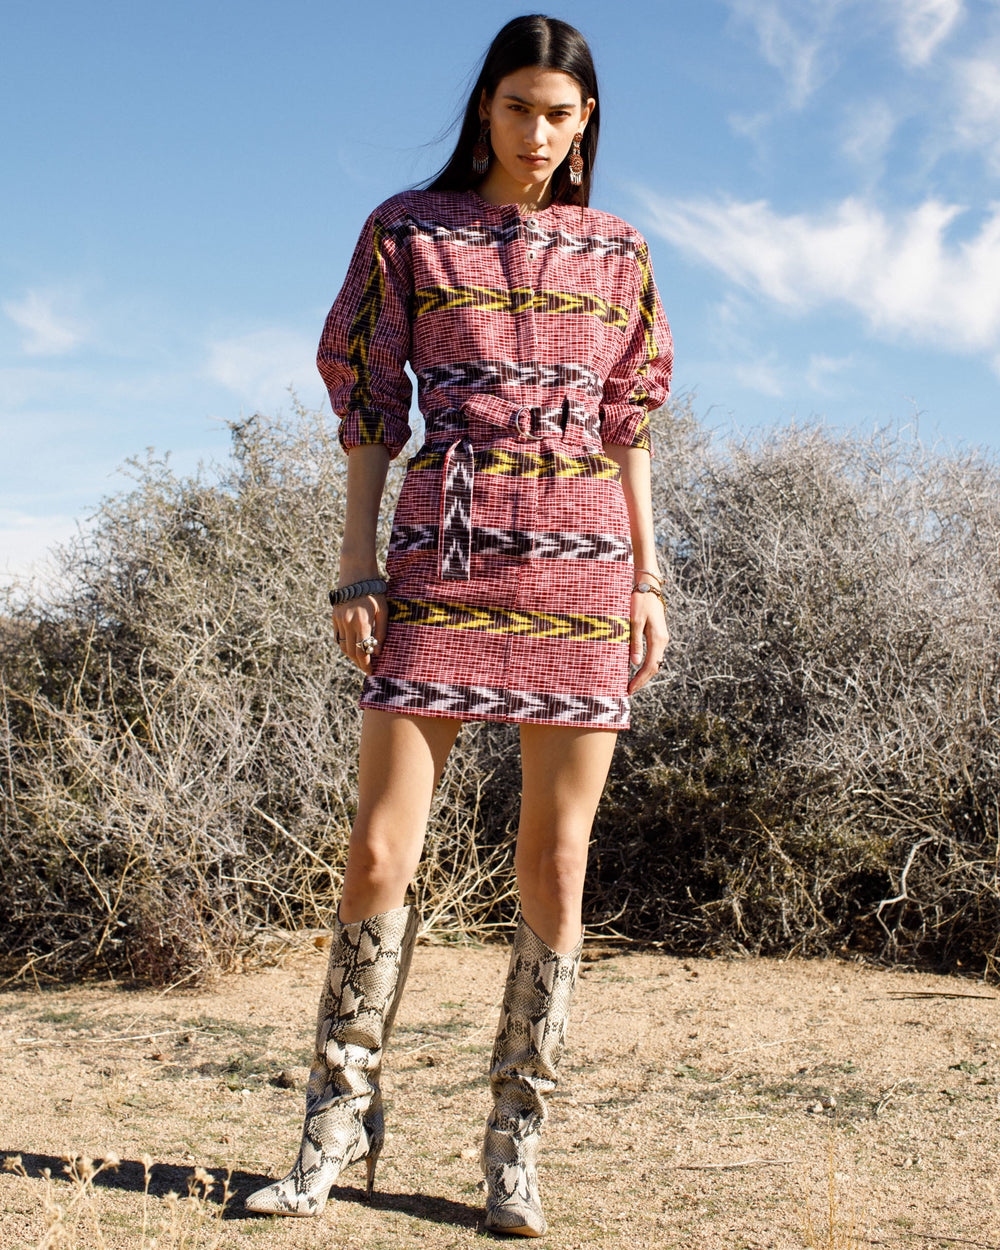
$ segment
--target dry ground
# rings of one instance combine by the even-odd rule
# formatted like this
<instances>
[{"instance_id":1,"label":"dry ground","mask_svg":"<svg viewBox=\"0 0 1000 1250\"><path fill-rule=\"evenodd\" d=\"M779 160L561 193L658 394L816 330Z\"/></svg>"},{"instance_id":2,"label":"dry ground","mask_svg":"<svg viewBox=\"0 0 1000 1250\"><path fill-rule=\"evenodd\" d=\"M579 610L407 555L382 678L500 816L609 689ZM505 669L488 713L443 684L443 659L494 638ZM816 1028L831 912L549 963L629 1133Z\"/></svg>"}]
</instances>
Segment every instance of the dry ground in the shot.
<instances>
[{"instance_id":1,"label":"dry ground","mask_svg":"<svg viewBox=\"0 0 1000 1250\"><path fill-rule=\"evenodd\" d=\"M992 988L953 978L879 971L837 962L699 961L594 948L586 952L559 1094L546 1131L542 1180L553 1248L667 1247L671 1250L797 1250L815 1246L1000 1247L1000 1001ZM319 950L292 956L282 968L233 978L211 989L162 993L101 986L0 994L4 1153L21 1157L24 1175L0 1171L0 1247L35 1250L46 1228L46 1192L70 1215L75 1190L60 1174L66 1154L120 1155L121 1167L100 1176L92 1198L98 1228L75 1238L78 1246L139 1247L168 1216L167 1190L185 1193L196 1166L221 1179L229 1168L235 1197L222 1216L211 1201L209 1223L185 1245L309 1250L497 1245L481 1231L476 1149L486 1106L484 1079L506 956L500 948L419 947L400 1013L386 1080L390 1131L371 1207L361 1200L362 1167L346 1173L320 1221L247 1218L238 1197L285 1170L295 1155L312 1017L325 957ZM143 1154L154 1160L143 1230ZM297 1079L294 1090L270 1083L286 1069ZM828 1199L832 1181L837 1239L830 1237Z\"/></svg>"}]
</instances>

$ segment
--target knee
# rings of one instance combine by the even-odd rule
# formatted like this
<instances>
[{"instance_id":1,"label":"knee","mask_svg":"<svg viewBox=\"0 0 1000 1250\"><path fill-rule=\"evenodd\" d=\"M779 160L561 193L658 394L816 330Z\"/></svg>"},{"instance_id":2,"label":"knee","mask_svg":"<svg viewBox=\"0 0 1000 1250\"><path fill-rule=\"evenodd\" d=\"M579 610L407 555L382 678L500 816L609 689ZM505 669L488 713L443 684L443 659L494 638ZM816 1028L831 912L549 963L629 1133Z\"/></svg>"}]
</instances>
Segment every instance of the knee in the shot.
<instances>
[{"instance_id":1,"label":"knee","mask_svg":"<svg viewBox=\"0 0 1000 1250\"><path fill-rule=\"evenodd\" d=\"M412 875L413 867L400 856L399 848L371 832L360 833L356 828L351 840L345 883L345 893L352 891L367 895L397 892L406 888Z\"/></svg>"},{"instance_id":2,"label":"knee","mask_svg":"<svg viewBox=\"0 0 1000 1250\"><path fill-rule=\"evenodd\" d=\"M578 910L584 887L587 859L586 850L581 854L551 846L528 855L518 854L517 869L521 894L529 896L546 911L551 913Z\"/></svg>"}]
</instances>

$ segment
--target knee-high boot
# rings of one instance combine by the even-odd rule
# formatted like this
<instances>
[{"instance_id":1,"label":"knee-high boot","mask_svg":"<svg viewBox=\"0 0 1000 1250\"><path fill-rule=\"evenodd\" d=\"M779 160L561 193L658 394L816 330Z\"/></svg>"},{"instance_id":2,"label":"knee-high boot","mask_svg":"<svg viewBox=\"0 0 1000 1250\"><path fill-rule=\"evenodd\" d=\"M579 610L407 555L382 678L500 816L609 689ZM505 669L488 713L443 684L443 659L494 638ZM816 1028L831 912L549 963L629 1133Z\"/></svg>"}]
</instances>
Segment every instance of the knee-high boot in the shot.
<instances>
[{"instance_id":1,"label":"knee-high boot","mask_svg":"<svg viewBox=\"0 0 1000 1250\"><path fill-rule=\"evenodd\" d=\"M318 1015L314 1058L307 1089L305 1120L300 1152L288 1176L249 1195L244 1205L251 1211L299 1216L316 1216L324 1209L332 1185L346 1166L367 1159L367 1196L371 1196L376 1165L385 1137L380 1074L382 1061L408 971L417 929L417 914L408 906L350 924L335 923L329 963Z\"/></svg>"},{"instance_id":2,"label":"knee-high boot","mask_svg":"<svg viewBox=\"0 0 1000 1250\"><path fill-rule=\"evenodd\" d=\"M538 1191L537 1156L540 1134L546 1114L545 1096L554 1090L582 948L582 939L570 954L559 955L540 940L522 919L514 938L499 1025L492 1055L490 1081L494 1104L487 1123L481 1161L487 1185L486 1228L506 1233L540 1237L547 1229Z\"/></svg>"}]
</instances>

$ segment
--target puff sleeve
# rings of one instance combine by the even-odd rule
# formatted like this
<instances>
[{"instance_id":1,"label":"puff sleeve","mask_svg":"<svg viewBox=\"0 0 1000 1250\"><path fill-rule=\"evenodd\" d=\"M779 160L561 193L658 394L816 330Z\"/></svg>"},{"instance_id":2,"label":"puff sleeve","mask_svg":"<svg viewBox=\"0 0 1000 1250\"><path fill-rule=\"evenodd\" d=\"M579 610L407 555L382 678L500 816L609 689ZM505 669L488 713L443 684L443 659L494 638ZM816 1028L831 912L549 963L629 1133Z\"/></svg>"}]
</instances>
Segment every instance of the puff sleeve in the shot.
<instances>
[{"instance_id":1,"label":"puff sleeve","mask_svg":"<svg viewBox=\"0 0 1000 1250\"><path fill-rule=\"evenodd\" d=\"M646 243L641 239L635 257L637 290L626 329L624 351L612 368L604 384L601 406L601 434L603 443L651 450L648 412L664 404L669 392L673 360L672 336L656 288Z\"/></svg>"},{"instance_id":2,"label":"puff sleeve","mask_svg":"<svg viewBox=\"0 0 1000 1250\"><path fill-rule=\"evenodd\" d=\"M339 440L346 451L361 445L386 444L393 458L402 450L410 435L408 416L412 386L404 370L410 351L410 309L413 284L407 247L400 245L400 237L381 217L377 208L364 226L349 267L345 282L326 320L316 361L329 393L333 411L341 417Z\"/></svg>"}]
</instances>

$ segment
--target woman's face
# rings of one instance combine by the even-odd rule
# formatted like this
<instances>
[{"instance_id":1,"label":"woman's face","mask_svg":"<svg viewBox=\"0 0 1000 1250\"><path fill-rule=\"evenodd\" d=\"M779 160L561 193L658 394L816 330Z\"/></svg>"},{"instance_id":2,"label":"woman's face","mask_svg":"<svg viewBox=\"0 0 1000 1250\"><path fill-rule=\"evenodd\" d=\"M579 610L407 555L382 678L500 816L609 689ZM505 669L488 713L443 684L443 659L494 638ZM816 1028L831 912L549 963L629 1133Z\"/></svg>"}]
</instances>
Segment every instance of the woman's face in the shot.
<instances>
[{"instance_id":1,"label":"woman's face","mask_svg":"<svg viewBox=\"0 0 1000 1250\"><path fill-rule=\"evenodd\" d=\"M555 171L568 154L575 134L583 131L595 105L593 98L582 101L580 85L571 77L563 72L527 66L501 79L492 98L484 96L480 104L480 117L489 124L494 159L484 183L496 191L505 191L517 198L516 188L534 198L546 188Z\"/></svg>"}]
</instances>

